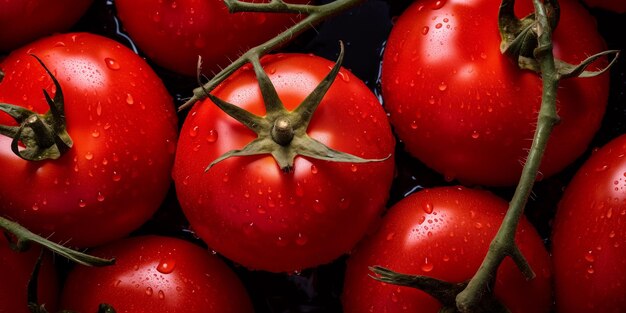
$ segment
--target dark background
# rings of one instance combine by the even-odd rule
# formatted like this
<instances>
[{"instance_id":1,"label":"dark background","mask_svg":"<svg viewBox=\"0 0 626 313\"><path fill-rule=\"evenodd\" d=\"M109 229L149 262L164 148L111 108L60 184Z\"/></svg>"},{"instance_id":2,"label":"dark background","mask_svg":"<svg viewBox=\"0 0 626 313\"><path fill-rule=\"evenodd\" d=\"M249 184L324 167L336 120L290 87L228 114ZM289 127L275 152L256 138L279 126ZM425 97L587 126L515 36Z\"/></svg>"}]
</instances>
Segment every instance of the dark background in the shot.
<instances>
[{"instance_id":1,"label":"dark background","mask_svg":"<svg viewBox=\"0 0 626 313\"><path fill-rule=\"evenodd\" d=\"M381 57L385 41L392 27L394 19L413 1L405 0L366 0L364 4L317 26L315 30L308 31L282 50L311 53L333 60L337 57L337 41L342 39L346 46L344 66L363 80L375 93L379 94L378 80ZM253 300L257 313L285 313L342 312L340 300L346 256L330 264L296 273L286 274L272 274L258 271L252 272L227 261L244 282ZM601 146L617 136L626 133L626 62L623 57L611 70L611 92L606 115L600 131L587 152L576 162L559 175L537 183L526 213L548 244L550 222L563 190L576 170L588 156L593 148ZM430 186L456 184L456 182L446 182L441 177L407 155L399 142L397 152L397 177L394 181L389 206L410 193ZM138 51L117 20L112 0L96 0L88 12L72 30L96 33L110 37ZM134 234L152 233L180 237L204 245L190 231L179 207L172 188L169 197L153 218ZM597 17L599 29L610 49L625 49L626 37L622 32L626 27L626 16L600 10L591 10L592 14ZM179 106L197 85L195 78L182 77L152 64ZM512 187L491 190L508 200L512 194ZM61 262L60 266L66 272L71 265ZM181 123L184 118L184 112L180 114Z\"/></svg>"}]
</instances>

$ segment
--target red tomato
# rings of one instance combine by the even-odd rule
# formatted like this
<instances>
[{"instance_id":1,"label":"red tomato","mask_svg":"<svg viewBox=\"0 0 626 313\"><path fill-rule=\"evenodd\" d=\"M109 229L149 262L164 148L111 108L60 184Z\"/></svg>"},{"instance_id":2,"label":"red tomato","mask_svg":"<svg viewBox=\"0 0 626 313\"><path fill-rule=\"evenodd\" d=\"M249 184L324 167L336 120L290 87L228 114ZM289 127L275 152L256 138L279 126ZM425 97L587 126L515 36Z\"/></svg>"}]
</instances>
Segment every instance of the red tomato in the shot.
<instances>
[{"instance_id":1,"label":"red tomato","mask_svg":"<svg viewBox=\"0 0 626 313\"><path fill-rule=\"evenodd\" d=\"M234 272L219 259L208 251L183 240L167 237L147 236L127 239L110 244L91 251L94 255L116 258L116 265L100 268L77 266L69 275L65 284L62 296L62 308L80 312L95 312L101 303L109 304L118 312L158 312L167 313L184 311L189 313L204 312L237 313L253 313L252 306L245 289Z\"/></svg>"},{"instance_id":2,"label":"red tomato","mask_svg":"<svg viewBox=\"0 0 626 313\"><path fill-rule=\"evenodd\" d=\"M626 1L624 0L583 0L589 7L596 8L600 8L618 13L625 13L626 11Z\"/></svg>"},{"instance_id":3,"label":"red tomato","mask_svg":"<svg viewBox=\"0 0 626 313\"><path fill-rule=\"evenodd\" d=\"M163 67L190 76L195 76L198 56L202 56L204 70L208 73L214 73L234 60L243 52L266 41L293 24L302 17L291 14L275 14L246 12L230 14L223 0L189 0L167 1L145 0L115 0L116 9L124 27L135 42L151 60ZM292 0L286 2L305 4L311 0Z\"/></svg>"},{"instance_id":4,"label":"red tomato","mask_svg":"<svg viewBox=\"0 0 626 313\"><path fill-rule=\"evenodd\" d=\"M50 77L29 53L39 56L59 81L65 98L65 112L68 132L73 140L73 147L59 159L34 162L22 160L10 150L11 138L0 135L0 162L4 179L0 185L0 214L17 221L35 232L75 246L93 246L124 236L147 220L159 206L170 185L170 174L176 142L177 120L172 100L161 82L144 60L122 45L100 36L84 33L74 33L45 38L14 52L0 64L6 75L0 86L0 102L16 104L44 114L48 109L42 90L46 88L52 95L56 92ZM14 124L8 115L0 113L0 124Z\"/></svg>"},{"instance_id":5,"label":"red tomato","mask_svg":"<svg viewBox=\"0 0 626 313\"><path fill-rule=\"evenodd\" d=\"M401 273L429 276L451 282L465 282L473 276L487 252L491 241L498 229L508 206L505 201L487 192L456 187L441 187L416 193L402 200L389 210L376 234L361 243L348 261L343 298L345 313L360 312L438 312L442 304L422 291L416 289L391 285L376 281L369 276L368 266L380 265ZM505 259L498 271L494 295L512 312L549 312L552 305L550 259L541 239L526 219L522 219L517 232L516 241L522 252L537 275L535 279L527 281L510 258Z\"/></svg>"},{"instance_id":6,"label":"red tomato","mask_svg":"<svg viewBox=\"0 0 626 313\"><path fill-rule=\"evenodd\" d=\"M515 64L500 53L500 38L497 21L500 0L430 0L416 2L404 12L395 25L386 46L382 70L382 90L386 108L398 137L404 142L409 153L451 180L456 178L465 183L492 185L511 185L517 182L534 133L541 96L542 82L534 72L519 70ZM605 110L608 94L608 74L587 79L570 79L561 82L558 92L557 108L562 121L554 130L540 169L545 177L558 172L578 157L586 148L599 126ZM602 51L605 45L596 30L595 21L581 5L572 1L561 1L561 21L554 35L554 52L557 57L571 63L578 63L591 54ZM519 16L532 11L532 1L516 1Z\"/></svg>"},{"instance_id":7,"label":"red tomato","mask_svg":"<svg viewBox=\"0 0 626 313\"><path fill-rule=\"evenodd\" d=\"M34 244L27 252L18 252L11 250L5 237L0 235L0 278L0 313L27 313L31 312L28 308L28 298L27 287L40 252L40 247ZM47 254L42 261L37 282L38 288L37 299L40 305L44 305L49 312L56 312L58 301L58 284L56 271L50 257Z\"/></svg>"},{"instance_id":8,"label":"red tomato","mask_svg":"<svg viewBox=\"0 0 626 313\"><path fill-rule=\"evenodd\" d=\"M34 0L29 1L17 0L5 0L0 2L0 51L8 51L46 35L67 30L83 15L92 2L92 0Z\"/></svg>"},{"instance_id":9,"label":"red tomato","mask_svg":"<svg viewBox=\"0 0 626 313\"><path fill-rule=\"evenodd\" d=\"M567 188L560 203L554 222L552 247L555 277L557 309L561 312L626 312L626 296L624 289L626 282L626 218L626 135L621 135L591 156L574 177Z\"/></svg>"},{"instance_id":10,"label":"red tomato","mask_svg":"<svg viewBox=\"0 0 626 313\"><path fill-rule=\"evenodd\" d=\"M205 173L206 166L229 150L241 148L256 138L256 134L224 113L211 102L206 101L196 104L185 121L181 132L173 174L178 195L184 212L196 232L209 246L225 256L249 268L278 272L299 270L329 262L350 249L364 234L370 224L384 208L393 175L394 162L391 156L386 161L361 164L328 162L297 156L292 171L285 174L270 155L229 158L217 164ZM356 77L343 68L317 109L308 127L308 135L332 148L364 158L384 158L393 154L394 142L385 113L373 93ZM318 85L333 65L330 61L310 55L280 54L266 57L261 60L281 99L287 109L292 110ZM256 114L264 115L265 111L254 72L248 67L237 72L215 90L213 95Z\"/></svg>"}]
</instances>

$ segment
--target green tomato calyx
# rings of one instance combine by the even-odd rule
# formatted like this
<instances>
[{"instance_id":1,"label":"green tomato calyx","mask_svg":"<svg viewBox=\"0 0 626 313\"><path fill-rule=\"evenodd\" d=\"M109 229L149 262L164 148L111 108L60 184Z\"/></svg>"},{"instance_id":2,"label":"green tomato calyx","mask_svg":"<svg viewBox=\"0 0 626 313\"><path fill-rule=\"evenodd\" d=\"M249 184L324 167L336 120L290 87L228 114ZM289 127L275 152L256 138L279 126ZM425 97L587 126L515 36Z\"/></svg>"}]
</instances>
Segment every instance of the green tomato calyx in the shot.
<instances>
[{"instance_id":1,"label":"green tomato calyx","mask_svg":"<svg viewBox=\"0 0 626 313\"><path fill-rule=\"evenodd\" d=\"M340 42L340 51L338 59L329 73L303 101L292 111L288 111L283 105L273 84L262 67L258 56L249 57L257 78L266 110L266 116L257 116L235 105L222 100L208 92L205 93L219 108L257 134L257 138L241 149L232 150L215 159L206 169L206 172L213 166L221 161L234 156L246 156L266 154L271 154L283 171L289 172L293 169L295 156L299 155L315 159L338 162L364 163L384 161L391 156L378 159L365 159L350 154L335 150L308 136L306 132L309 124L315 111L338 74L343 60L344 52L344 44Z\"/></svg>"},{"instance_id":2,"label":"green tomato calyx","mask_svg":"<svg viewBox=\"0 0 626 313\"><path fill-rule=\"evenodd\" d=\"M14 119L20 126L12 126L0 125L0 134L13 138L11 148L14 153L21 158L30 161L38 161L59 158L72 147L73 143L71 138L67 132L64 108L64 99L62 90L59 83L55 77L37 56L32 55L41 65L51 78L55 86L56 90L54 98L51 98L48 92L44 88L43 92L50 109L46 114L39 114L20 106L4 103L0 103L0 110L6 113ZM20 148L20 142L26 148Z\"/></svg>"}]
</instances>

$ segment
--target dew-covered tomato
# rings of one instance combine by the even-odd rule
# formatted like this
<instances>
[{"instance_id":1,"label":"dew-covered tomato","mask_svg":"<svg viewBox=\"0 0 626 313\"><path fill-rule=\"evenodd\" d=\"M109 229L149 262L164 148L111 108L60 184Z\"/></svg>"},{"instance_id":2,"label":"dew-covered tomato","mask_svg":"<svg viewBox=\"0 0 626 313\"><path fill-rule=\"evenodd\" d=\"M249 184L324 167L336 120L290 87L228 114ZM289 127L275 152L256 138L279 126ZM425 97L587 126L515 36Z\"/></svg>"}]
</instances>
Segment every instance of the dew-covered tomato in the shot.
<instances>
[{"instance_id":1,"label":"dew-covered tomato","mask_svg":"<svg viewBox=\"0 0 626 313\"><path fill-rule=\"evenodd\" d=\"M343 304L346 313L374 312L398 313L403 312L439 312L442 305L434 298L419 290L382 283L371 278L372 272L368 270L369 266L382 266L398 272L414 275L423 275L454 283L462 283L472 278L486 255L491 241L498 229L508 206L505 201L487 192L459 187L441 187L415 193L400 201L389 210L376 233L359 244L349 259L344 285ZM550 312L552 302L550 260L542 240L524 217L517 231L516 242L537 276L528 282L510 258L505 259L498 270L494 296L512 312Z\"/></svg>"},{"instance_id":2,"label":"dew-covered tomato","mask_svg":"<svg viewBox=\"0 0 626 313\"><path fill-rule=\"evenodd\" d=\"M110 305L118 312L155 312L170 313L182 311L192 313L216 312L227 313L249 313L253 312L251 303L244 287L233 271L222 261L207 250L180 239L157 236L145 236L121 240L91 251L95 255L108 258L115 257L117 264L101 268L78 266L70 273L65 283L61 300L61 308L79 312L96 312L100 304L104 303Z\"/></svg>"},{"instance_id":3,"label":"dew-covered tomato","mask_svg":"<svg viewBox=\"0 0 626 313\"><path fill-rule=\"evenodd\" d=\"M7 240L4 236L0 236L0 313L27 313L31 312L28 308L28 294L27 287L32 274L40 252L40 247L34 244L27 252L18 252L14 251L10 248ZM38 291L37 296L38 304L43 306L50 312L56 312L58 301L58 283L56 270L49 255L45 255L40 266L37 282Z\"/></svg>"},{"instance_id":4,"label":"dew-covered tomato","mask_svg":"<svg viewBox=\"0 0 626 313\"><path fill-rule=\"evenodd\" d=\"M385 113L377 99L365 84L347 70L342 69L314 113L306 134L331 148L365 159L387 159L378 162L362 163L323 161L297 155L291 171L285 173L271 155L231 157L216 164L205 172L207 166L228 151L241 148L257 138L255 133L223 112L209 100L196 104L189 114L182 128L173 172L178 198L191 226L211 248L246 267L277 272L298 270L329 262L351 249L362 236L384 207L392 179L394 166L393 157L394 141ZM316 56L296 54L279 54L262 58L261 62L286 109L292 110L303 101L328 73L334 64ZM265 116L265 108L254 72L249 66L240 70L214 90L214 95L257 115Z\"/></svg>"},{"instance_id":5,"label":"dew-covered tomato","mask_svg":"<svg viewBox=\"0 0 626 313\"><path fill-rule=\"evenodd\" d=\"M169 1L155 0L115 0L115 6L125 29L144 53L157 64L173 71L195 77L198 56L202 56L204 69L210 74L229 64L242 53L255 46L264 42L298 21L302 17L292 14L278 14L251 12L230 13L222 0L183 0ZM305 4L311 0L290 0L285 2Z\"/></svg>"},{"instance_id":6,"label":"dew-covered tomato","mask_svg":"<svg viewBox=\"0 0 626 313\"><path fill-rule=\"evenodd\" d=\"M382 69L382 90L385 106L398 137L405 143L408 152L449 179L457 179L464 183L492 185L512 185L517 182L536 127L542 85L540 77L533 72L519 69L516 64L500 53L500 35L498 29L498 16L499 0L429 0L417 1L404 12L395 25L386 46ZM544 177L555 174L582 154L599 126L605 110L608 94L608 74L599 77L561 81L558 91L557 108L561 121L552 134L540 170ZM574 65L590 55L604 50L604 43L596 29L595 21L577 1L561 0L561 21L553 37L555 56ZM517 16L523 16L533 10L531 1L516 1Z\"/></svg>"},{"instance_id":7,"label":"dew-covered tomato","mask_svg":"<svg viewBox=\"0 0 626 313\"><path fill-rule=\"evenodd\" d=\"M4 0L0 2L0 51L9 51L43 36L69 29L83 14L94 0L32 0L28 1L18 0Z\"/></svg>"},{"instance_id":8,"label":"dew-covered tomato","mask_svg":"<svg viewBox=\"0 0 626 313\"><path fill-rule=\"evenodd\" d=\"M626 202L626 135L622 135L609 143L591 156L579 170L568 186L560 203L554 222L552 247L555 277L556 300L558 312L626 312L626 295L623 290L626 285Z\"/></svg>"},{"instance_id":9,"label":"dew-covered tomato","mask_svg":"<svg viewBox=\"0 0 626 313\"><path fill-rule=\"evenodd\" d=\"M43 94L44 88L55 98L57 91L49 75L31 54L38 56L59 81L64 98L64 108L67 131L74 144L61 158L38 161L26 161L11 151L12 138L0 135L0 165L3 177L0 187L0 214L18 222L35 232L59 242L67 242L73 246L93 246L124 236L145 222L159 206L171 184L170 171L173 163L177 132L177 119L173 102L160 80L143 59L121 44L100 36L84 33L75 33L47 37L13 52L0 65L6 76L0 84L0 102L12 104L45 114L49 109ZM9 115L0 112L0 125L16 125Z\"/></svg>"}]
</instances>

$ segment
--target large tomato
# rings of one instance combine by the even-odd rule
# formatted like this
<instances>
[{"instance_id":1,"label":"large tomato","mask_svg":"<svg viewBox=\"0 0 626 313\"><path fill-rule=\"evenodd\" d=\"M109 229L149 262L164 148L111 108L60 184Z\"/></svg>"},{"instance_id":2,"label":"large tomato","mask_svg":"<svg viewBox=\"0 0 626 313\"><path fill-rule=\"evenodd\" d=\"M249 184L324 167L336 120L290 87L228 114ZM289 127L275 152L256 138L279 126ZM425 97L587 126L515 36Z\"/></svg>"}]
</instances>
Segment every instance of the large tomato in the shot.
<instances>
[{"instance_id":1,"label":"large tomato","mask_svg":"<svg viewBox=\"0 0 626 313\"><path fill-rule=\"evenodd\" d=\"M27 313L31 312L28 308L28 294L27 287L40 252L40 246L32 246L27 252L17 252L12 250L4 236L0 236L0 278L0 313ZM45 255L41 263L37 280L38 288L37 296L38 304L43 306L50 312L56 312L58 301L58 284L56 270L49 255Z\"/></svg>"},{"instance_id":2,"label":"large tomato","mask_svg":"<svg viewBox=\"0 0 626 313\"><path fill-rule=\"evenodd\" d=\"M192 227L209 246L225 256L249 268L273 271L293 271L329 262L350 249L364 234L370 224L385 206L393 174L393 157L383 161L362 164L329 162L297 156L292 171L285 174L270 155L233 157L218 163L205 173L206 166L228 151L241 148L256 138L256 134L224 113L209 101L197 103L187 117L181 131L173 174L178 197ZM394 141L385 113L374 94L356 77L345 69L341 69L336 79L319 105L308 127L308 135L334 149L364 158L385 158L393 153ZM264 57L261 61L287 110L293 110L320 82L333 66L331 62L315 56L295 54L280 54ZM258 115L265 115L265 110L254 72L248 67L238 71L214 91L214 95Z\"/></svg>"},{"instance_id":3,"label":"large tomato","mask_svg":"<svg viewBox=\"0 0 626 313\"><path fill-rule=\"evenodd\" d=\"M212 312L235 313L249 313L253 312L251 303L245 289L234 272L219 259L208 251L183 240L173 238L154 236L146 236L127 239L109 244L92 251L94 255L116 258L116 265L100 268L79 266L70 272L63 290L61 308L80 312L96 312L99 305L104 303L110 305L118 312L156 312L169 313L182 311L191 313Z\"/></svg>"},{"instance_id":4,"label":"large tomato","mask_svg":"<svg viewBox=\"0 0 626 313\"><path fill-rule=\"evenodd\" d=\"M75 33L48 37L15 51L0 64L6 75L0 86L0 102L18 105L44 114L48 109L42 90L46 89L54 97L56 91L51 79L31 54L38 56L56 77L60 84L64 97L67 130L73 141L73 148L56 160L28 161L20 158L11 151L12 138L0 136L0 162L3 178L0 184L0 214L17 221L35 232L75 246L93 246L124 236L147 220L158 207L170 186L170 176L177 136L177 119L172 99L161 82L144 60L122 45L104 37L85 33ZM0 113L0 123L6 125L15 123L6 113Z\"/></svg>"},{"instance_id":5,"label":"large tomato","mask_svg":"<svg viewBox=\"0 0 626 313\"><path fill-rule=\"evenodd\" d=\"M293 24L302 17L291 14L279 14L247 12L230 14L223 0L179 0L175 1L139 0L115 0L116 9L125 29L148 57L156 63L168 69L190 76L195 76L198 56L202 56L204 67L208 73L215 72L228 64L242 53L255 46L264 42ZM311 0L292 0L286 2L305 4Z\"/></svg>"},{"instance_id":6,"label":"large tomato","mask_svg":"<svg viewBox=\"0 0 626 313\"><path fill-rule=\"evenodd\" d=\"M626 204L626 134L615 139L591 156L580 169L568 186L561 201L554 222L552 247L555 276L557 309L561 312L626 312L626 295L623 290L626 285Z\"/></svg>"},{"instance_id":7,"label":"large tomato","mask_svg":"<svg viewBox=\"0 0 626 313\"><path fill-rule=\"evenodd\" d=\"M29 1L17 0L5 0L0 2L0 51L7 51L11 50L45 35L67 30L81 17L93 1L91 0L33 0Z\"/></svg>"},{"instance_id":8,"label":"large tomato","mask_svg":"<svg viewBox=\"0 0 626 313\"><path fill-rule=\"evenodd\" d=\"M490 243L498 229L508 206L505 201L487 192L459 187L441 187L416 193L402 200L390 209L377 232L359 245L348 261L343 297L345 313L370 312L439 312L442 304L422 291L406 287L400 287L379 282L371 278L368 267L378 265L403 273L428 276L455 283L464 282L472 278L487 252ZM494 292L497 298L512 312L550 312L552 301L550 259L541 239L527 220L523 218L517 231L516 242L537 276L528 282L510 258L506 259L499 268Z\"/></svg>"},{"instance_id":9,"label":"large tomato","mask_svg":"<svg viewBox=\"0 0 626 313\"><path fill-rule=\"evenodd\" d=\"M517 182L536 126L542 86L540 77L535 73L518 69L516 64L500 53L500 36L497 23L500 0L430 0L416 2L406 10L394 26L384 53L382 72L382 88L384 103L396 132L410 154L450 179L458 179L463 183L494 185L511 185ZM586 148L599 126L606 107L609 77L605 74L594 78L564 80L558 89L557 108L562 121L554 130L540 169L544 177L554 174L578 157ZM577 1L561 1L561 19L553 38L555 56L571 63L577 63L592 54L602 51L605 45L596 30L595 21ZM517 16L523 16L533 10L531 1L516 1Z\"/></svg>"}]
</instances>

